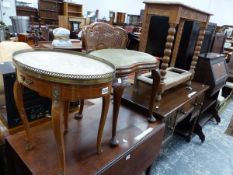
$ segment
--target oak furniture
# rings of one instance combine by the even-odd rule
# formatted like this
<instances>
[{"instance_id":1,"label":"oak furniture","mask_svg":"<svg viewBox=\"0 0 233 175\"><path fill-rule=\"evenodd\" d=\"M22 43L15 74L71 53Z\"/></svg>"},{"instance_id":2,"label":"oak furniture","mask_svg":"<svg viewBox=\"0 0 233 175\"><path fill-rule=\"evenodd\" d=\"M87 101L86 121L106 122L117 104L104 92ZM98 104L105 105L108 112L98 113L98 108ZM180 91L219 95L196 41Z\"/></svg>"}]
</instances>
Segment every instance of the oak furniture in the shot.
<instances>
[{"instance_id":1,"label":"oak furniture","mask_svg":"<svg viewBox=\"0 0 233 175\"><path fill-rule=\"evenodd\" d=\"M111 137L111 113L108 114L104 131L102 144L104 151L101 155L97 155L94 150L95 148L95 139L96 131L98 128L99 116L94 114L100 114L101 100L97 100L86 100L87 102L84 112L85 117L81 120L73 120L71 114L69 123L70 124L69 133L64 135L66 143L66 155L67 175L74 175L78 174L85 175L91 175L95 174L100 175L112 175L117 174L121 175L140 174L151 165L158 155L161 145L164 132L164 124L159 121L152 123L148 123L145 119L143 115L123 106L121 107L120 115L124 116L119 122L120 130L118 136L120 141L119 146L114 149L108 146L109 137ZM9 164L9 175L40 175L44 174L53 175L57 175L57 165L58 161L56 155L56 151L54 148L56 145L51 129L51 124L48 123L31 129L33 142L38 143L39 149L34 149L28 152L24 148L24 133L19 133L8 137L6 146L7 152L7 157L10 159ZM112 104L110 103L109 111L112 111ZM146 132L147 131L143 138L139 136Z\"/></svg>"},{"instance_id":2,"label":"oak furniture","mask_svg":"<svg viewBox=\"0 0 233 175\"><path fill-rule=\"evenodd\" d=\"M157 98L157 100L161 100L161 95L167 90L173 87L177 86L176 79L172 80L174 81L167 82L167 67L174 67L176 63L181 41L183 33L183 29L186 21L198 21L200 28L196 43L195 44L191 64L189 70L191 74L187 75L188 76L180 82L187 82L187 78L191 80L194 75L195 71L195 67L197 62L201 47L204 37L205 29L208 23L211 14L188 6L178 2L168 1L159 1L153 0L151 1L147 0L144 1L145 5L144 16L142 28L142 32L140 42L139 50L145 52L149 49L151 54L157 49L161 55L155 55L162 57L162 62L160 70L161 80L159 91ZM158 34L161 36L155 38L157 32L158 35L157 29L158 30L162 31ZM153 27L153 23L157 23L158 25L154 25ZM154 47L159 46L159 49ZM161 21L158 23L155 21ZM161 30L161 26L163 29L165 30ZM176 75L179 77L179 74Z\"/></svg>"},{"instance_id":3,"label":"oak furniture","mask_svg":"<svg viewBox=\"0 0 233 175\"><path fill-rule=\"evenodd\" d=\"M92 55L103 59L110 62L115 65L116 69L116 77L113 83L114 108L113 117L112 138L109 143L113 146L115 146L119 143L116 137L117 122L120 104L122 95L125 87L128 86L127 76L138 71L146 70L147 71L152 71L152 77L153 81L151 98L150 101L150 105L148 105L148 112L147 117L150 122L154 122L155 120L152 114L153 103L157 89L160 79L158 72L156 70L158 67L158 61L152 56L148 54L141 52L129 50L125 50L127 39L127 35L126 31L121 28L112 26L106 23L97 22L90 25L85 28L84 33L84 44L87 51Z\"/></svg>"},{"instance_id":4,"label":"oak furniture","mask_svg":"<svg viewBox=\"0 0 233 175\"><path fill-rule=\"evenodd\" d=\"M17 77L14 87L15 102L17 107L26 132L26 149L30 150L33 146L31 141L32 137L30 130L23 103L22 89L23 85L37 92L42 96L52 99L52 124L58 153L59 175L66 174L65 157L65 151L63 135L64 131L68 131L68 125L69 103L71 101L76 101L84 99L98 98L102 96L102 111L99 126L97 140L97 152L101 154L101 145L102 135L109 105L112 78L114 77L115 68L112 64L102 60L73 52L67 52L47 50L31 50L27 51L23 51L14 53L13 61L16 67ZM61 126L62 117L64 121L64 130L63 130ZM40 148L36 148L38 151Z\"/></svg>"},{"instance_id":5,"label":"oak furniture","mask_svg":"<svg viewBox=\"0 0 233 175\"><path fill-rule=\"evenodd\" d=\"M170 139L178 125L185 120L191 121L184 127L179 128L179 133L187 137L187 141L190 141L196 125L202 107L205 94L209 86L195 82L192 82L192 90L186 89L185 84L166 91L163 97L160 101L154 101L153 113L156 118L162 120L165 124L165 132L163 142L164 143ZM147 108L151 92L151 88L149 84L140 81L132 88L126 88L124 93L122 97L122 102L129 107L136 109L141 112L145 114ZM201 129L202 128L197 128L200 129L195 131L199 136L202 141L204 141L205 137Z\"/></svg>"},{"instance_id":6,"label":"oak furniture","mask_svg":"<svg viewBox=\"0 0 233 175\"><path fill-rule=\"evenodd\" d=\"M227 69L225 61L225 56L222 54L213 53L209 53L207 54L200 54L197 65L196 69L196 73L194 79L195 81L209 85L210 87L205 97L203 107L201 111L201 115L199 119L199 123L201 127L202 126L211 118L215 118L218 124L220 122L220 118L218 114L218 112L216 108L218 95L221 88L223 88L226 83L226 81L228 77Z\"/></svg>"},{"instance_id":7,"label":"oak furniture","mask_svg":"<svg viewBox=\"0 0 233 175\"><path fill-rule=\"evenodd\" d=\"M83 8L81 4L72 3L68 2L64 2L64 15L68 17L82 17L83 15Z\"/></svg>"},{"instance_id":8,"label":"oak furniture","mask_svg":"<svg viewBox=\"0 0 233 175\"><path fill-rule=\"evenodd\" d=\"M38 2L38 6L40 22L41 24L48 25L56 27L58 26L58 16L63 14L63 0L39 0Z\"/></svg>"},{"instance_id":9,"label":"oak furniture","mask_svg":"<svg viewBox=\"0 0 233 175\"><path fill-rule=\"evenodd\" d=\"M125 22L126 13L122 12L116 12L116 25L123 25Z\"/></svg>"}]
</instances>

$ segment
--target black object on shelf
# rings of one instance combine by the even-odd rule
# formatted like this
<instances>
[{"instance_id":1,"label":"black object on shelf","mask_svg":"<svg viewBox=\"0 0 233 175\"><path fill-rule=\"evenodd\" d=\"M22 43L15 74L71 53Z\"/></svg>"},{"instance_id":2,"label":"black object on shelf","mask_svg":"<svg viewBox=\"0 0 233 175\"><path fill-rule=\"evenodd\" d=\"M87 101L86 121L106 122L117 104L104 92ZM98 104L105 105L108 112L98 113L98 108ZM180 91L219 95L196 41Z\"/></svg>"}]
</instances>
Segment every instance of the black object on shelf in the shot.
<instances>
[{"instance_id":1,"label":"black object on shelf","mask_svg":"<svg viewBox=\"0 0 233 175\"><path fill-rule=\"evenodd\" d=\"M209 23L205 31L204 39L202 45L200 53L207 53L211 52L213 44L214 37L216 30L217 24L215 23Z\"/></svg>"},{"instance_id":2,"label":"black object on shelf","mask_svg":"<svg viewBox=\"0 0 233 175\"><path fill-rule=\"evenodd\" d=\"M9 128L13 128L21 124L20 115L19 117L18 111L16 107L14 99L13 90L14 83L16 78L15 69L12 63L13 62L4 62L0 64L0 82L1 80L0 87L0 116L4 124ZM26 113L28 117L29 122L30 121L42 118L49 114L50 114L51 108L51 102L48 98L42 97L37 93L29 89L24 87L23 97Z\"/></svg>"},{"instance_id":3,"label":"black object on shelf","mask_svg":"<svg viewBox=\"0 0 233 175\"><path fill-rule=\"evenodd\" d=\"M192 21L185 21L182 35L179 48L177 57L175 65L175 67L186 70L189 70L190 68L191 63L194 51L200 28L198 22Z\"/></svg>"}]
</instances>

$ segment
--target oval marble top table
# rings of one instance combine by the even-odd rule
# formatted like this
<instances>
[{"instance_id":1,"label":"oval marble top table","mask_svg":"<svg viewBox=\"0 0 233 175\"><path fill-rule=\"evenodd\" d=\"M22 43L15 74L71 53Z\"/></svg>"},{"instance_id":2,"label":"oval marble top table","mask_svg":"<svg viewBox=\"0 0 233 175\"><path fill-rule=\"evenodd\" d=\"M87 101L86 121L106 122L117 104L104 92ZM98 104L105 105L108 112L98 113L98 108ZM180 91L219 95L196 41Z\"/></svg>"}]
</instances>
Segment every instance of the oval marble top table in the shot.
<instances>
[{"instance_id":1,"label":"oval marble top table","mask_svg":"<svg viewBox=\"0 0 233 175\"><path fill-rule=\"evenodd\" d=\"M108 110L112 85L112 80L115 74L115 67L110 63L102 59L72 52L53 50L38 50L31 50L16 52L13 56L13 61L16 67L17 77L14 87L14 94L16 105L18 110L26 132L26 149L28 150L32 149L30 130L29 124L26 115L23 102L23 85L37 92L42 96L49 97L52 101L51 113L52 115L52 126L57 146L59 164L58 173L60 175L66 174L65 163L65 149L63 135L64 131L68 131L69 102L102 97L102 110L98 129L96 149L98 153L101 153L101 140ZM64 118L64 130L63 132L61 125L62 118ZM80 118L82 115L80 111Z\"/></svg>"},{"instance_id":2,"label":"oval marble top table","mask_svg":"<svg viewBox=\"0 0 233 175\"><path fill-rule=\"evenodd\" d=\"M78 54L74 52L55 51L49 50L30 50L26 51L22 51L16 52L13 56L13 61L15 65L25 70L30 72L30 74L40 78L58 82L63 83L86 84L93 84L107 82L113 78L115 69L114 65L102 59L97 58L90 56L82 54Z\"/></svg>"}]
</instances>

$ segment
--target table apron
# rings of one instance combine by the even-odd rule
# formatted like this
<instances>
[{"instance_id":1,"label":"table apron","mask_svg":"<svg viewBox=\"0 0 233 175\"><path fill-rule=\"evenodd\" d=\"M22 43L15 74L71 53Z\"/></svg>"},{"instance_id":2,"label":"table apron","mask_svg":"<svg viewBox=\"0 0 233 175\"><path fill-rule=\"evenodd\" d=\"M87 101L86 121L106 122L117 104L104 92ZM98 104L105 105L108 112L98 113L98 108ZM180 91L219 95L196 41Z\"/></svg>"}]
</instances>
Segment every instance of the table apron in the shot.
<instances>
[{"instance_id":1,"label":"table apron","mask_svg":"<svg viewBox=\"0 0 233 175\"><path fill-rule=\"evenodd\" d=\"M37 92L42 96L48 97L48 98L52 99L53 97L53 92L54 88L55 88L59 89L60 95L60 99L63 101L73 101L81 99L89 99L102 97L110 94L111 92L112 86L112 82L104 83L96 85L78 85L76 84L74 85L57 83L51 82L37 78L31 76L20 71L17 71L17 78L20 83L28 88Z\"/></svg>"}]
</instances>

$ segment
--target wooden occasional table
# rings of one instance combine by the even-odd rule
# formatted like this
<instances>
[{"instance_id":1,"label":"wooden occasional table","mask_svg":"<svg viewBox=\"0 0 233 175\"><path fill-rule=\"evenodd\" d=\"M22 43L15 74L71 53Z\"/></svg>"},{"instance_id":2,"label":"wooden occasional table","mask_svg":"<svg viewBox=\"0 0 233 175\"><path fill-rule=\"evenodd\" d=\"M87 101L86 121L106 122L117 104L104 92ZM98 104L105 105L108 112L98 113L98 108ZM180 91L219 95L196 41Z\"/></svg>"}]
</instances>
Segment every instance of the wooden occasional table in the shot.
<instances>
[{"instance_id":1,"label":"wooden occasional table","mask_svg":"<svg viewBox=\"0 0 233 175\"><path fill-rule=\"evenodd\" d=\"M180 51L180 43L183 36L184 27L186 21L198 21L200 29L198 35L195 45L194 49L189 51L192 56L189 72L191 72L193 76L189 79L192 79L195 73L195 69L198 58L201 49L203 38L204 40L205 29L208 24L209 19L211 15L210 13L199 10L178 2L169 1L151 0L144 0L145 6L143 21L142 30L140 41L139 51L147 52L148 47L154 48L162 45L163 51L163 57L160 71L161 79L159 90L157 98L159 100L161 99L161 95L167 90L178 85L187 81L186 79L180 79L178 84L176 78L172 81L167 81L168 79L167 77L168 67L174 67L176 63L176 60ZM151 37L155 31L150 29L153 25L153 18L158 16L168 18L168 23L165 19L162 23L168 24L168 28L165 32L168 34L164 40L160 40L157 38ZM177 74L177 78L180 76Z\"/></svg>"},{"instance_id":2,"label":"wooden occasional table","mask_svg":"<svg viewBox=\"0 0 233 175\"><path fill-rule=\"evenodd\" d=\"M160 81L160 77L157 71L156 72L156 68L158 68L158 62L155 57L146 53L137 51L122 49L102 49L100 50L93 51L89 54L100 58L101 58L112 63L116 68L116 78L114 82L113 81L114 99L113 115L112 132L112 137L110 141L111 146L115 146L118 145L118 141L116 137L117 122L120 104L121 103L121 99L124 89L128 84L127 79L127 77L129 74L144 70L148 70L147 71L151 70L152 72L153 85L151 87L152 91L151 92L151 98L149 99L148 112L148 120L151 122L155 122L155 118L153 116L153 104L155 97Z\"/></svg>"},{"instance_id":3,"label":"wooden occasional table","mask_svg":"<svg viewBox=\"0 0 233 175\"><path fill-rule=\"evenodd\" d=\"M26 149L31 149L32 147L30 140L31 138L28 121L26 115L23 103L22 86L25 86L37 92L42 96L52 99L52 122L58 153L59 171L59 175L65 174L65 153L63 135L62 124L61 126L62 117L64 117L64 131L67 131L68 127L68 121L69 101L76 101L82 99L87 99L102 97L102 112L99 125L97 140L97 152L101 153L101 140L109 105L109 102L112 83L112 79L114 75L115 68L112 64L100 59L71 52L62 53L62 51L40 50L32 50L26 51L16 52L13 57L13 61L16 67L17 77L14 87L14 92L16 104L21 118L26 131Z\"/></svg>"}]
</instances>

